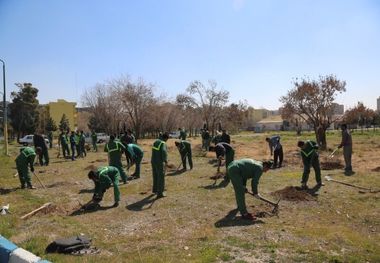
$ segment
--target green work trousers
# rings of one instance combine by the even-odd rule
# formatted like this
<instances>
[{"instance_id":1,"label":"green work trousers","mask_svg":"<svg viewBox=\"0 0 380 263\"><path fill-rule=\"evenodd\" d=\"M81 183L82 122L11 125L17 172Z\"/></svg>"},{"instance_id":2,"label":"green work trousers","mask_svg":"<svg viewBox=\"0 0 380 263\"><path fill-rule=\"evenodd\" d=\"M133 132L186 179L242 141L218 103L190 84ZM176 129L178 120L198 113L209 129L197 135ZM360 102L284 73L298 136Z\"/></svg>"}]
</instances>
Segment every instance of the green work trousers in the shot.
<instances>
[{"instance_id":1,"label":"green work trousers","mask_svg":"<svg viewBox=\"0 0 380 263\"><path fill-rule=\"evenodd\" d=\"M351 155L352 157L352 145L348 145L350 146L344 146L343 148L343 152L345 164L345 172L352 172Z\"/></svg>"},{"instance_id":2,"label":"green work trousers","mask_svg":"<svg viewBox=\"0 0 380 263\"><path fill-rule=\"evenodd\" d=\"M127 181L127 175L124 170L121 163L117 164L119 163L110 163L109 165L114 167L118 169L120 176L123 182L126 183Z\"/></svg>"},{"instance_id":3,"label":"green work trousers","mask_svg":"<svg viewBox=\"0 0 380 263\"><path fill-rule=\"evenodd\" d=\"M229 170L228 175L234 188L237 207L240 213L243 214L247 213L246 205L245 202L245 198L246 180L242 177L240 173L240 169L238 167L232 166Z\"/></svg>"},{"instance_id":4,"label":"green work trousers","mask_svg":"<svg viewBox=\"0 0 380 263\"><path fill-rule=\"evenodd\" d=\"M161 164L158 164L152 163L153 182L153 185L152 192L157 194L158 195L162 195L163 191L164 193L165 185L165 177L164 166L161 162Z\"/></svg>"},{"instance_id":5,"label":"green work trousers","mask_svg":"<svg viewBox=\"0 0 380 263\"><path fill-rule=\"evenodd\" d=\"M98 151L97 147L97 143L94 139L92 142L93 150L97 152Z\"/></svg>"},{"instance_id":6,"label":"green work trousers","mask_svg":"<svg viewBox=\"0 0 380 263\"><path fill-rule=\"evenodd\" d=\"M187 168L187 164L186 159L188 160L190 168L191 169L193 168L192 155L191 149L188 150L183 152L180 152L183 168L185 169Z\"/></svg>"},{"instance_id":7,"label":"green work trousers","mask_svg":"<svg viewBox=\"0 0 380 263\"><path fill-rule=\"evenodd\" d=\"M303 157L304 171L303 170L302 182L300 183L307 184L309 177L311 167L313 167L313 168L315 172L315 178L317 183L321 183L321 172L319 160L319 157L317 153L315 153L309 158L307 158Z\"/></svg>"},{"instance_id":8,"label":"green work trousers","mask_svg":"<svg viewBox=\"0 0 380 263\"><path fill-rule=\"evenodd\" d=\"M28 165L22 164L16 162L16 165L19 178L21 185L22 188L26 186L24 185L31 186L31 177L29 172Z\"/></svg>"},{"instance_id":9,"label":"green work trousers","mask_svg":"<svg viewBox=\"0 0 380 263\"><path fill-rule=\"evenodd\" d=\"M225 162L226 170L226 174L224 178L225 181L227 182L231 181L230 180L228 176L228 165L234 160L234 156L235 152L232 148L232 150L225 154Z\"/></svg>"}]
</instances>

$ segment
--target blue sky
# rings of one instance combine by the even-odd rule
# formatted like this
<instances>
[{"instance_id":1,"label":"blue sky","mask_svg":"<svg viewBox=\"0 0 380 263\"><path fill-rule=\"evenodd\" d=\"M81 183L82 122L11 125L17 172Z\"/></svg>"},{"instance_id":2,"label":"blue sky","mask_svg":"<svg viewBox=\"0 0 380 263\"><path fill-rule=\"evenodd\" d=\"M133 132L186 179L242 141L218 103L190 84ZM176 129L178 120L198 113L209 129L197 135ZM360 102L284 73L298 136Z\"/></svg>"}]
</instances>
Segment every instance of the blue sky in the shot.
<instances>
[{"instance_id":1,"label":"blue sky","mask_svg":"<svg viewBox=\"0 0 380 263\"><path fill-rule=\"evenodd\" d=\"M140 77L157 85L157 93L164 93L174 98L176 94L183 92L192 80L206 82L210 79L217 81L219 87L230 91L232 103L245 99L252 107L276 109L282 105L278 99L290 89L294 78L305 76L315 78L320 75L333 74L347 82L347 92L338 96L337 101L350 108L360 101L375 110L376 98L380 96L380 1L374 0L275 0L119 0L0 0L0 56L6 63L7 91L16 90L15 82L31 82L40 90L39 99L42 104L59 98L79 102L84 91L99 83L128 74L134 79Z\"/></svg>"}]
</instances>

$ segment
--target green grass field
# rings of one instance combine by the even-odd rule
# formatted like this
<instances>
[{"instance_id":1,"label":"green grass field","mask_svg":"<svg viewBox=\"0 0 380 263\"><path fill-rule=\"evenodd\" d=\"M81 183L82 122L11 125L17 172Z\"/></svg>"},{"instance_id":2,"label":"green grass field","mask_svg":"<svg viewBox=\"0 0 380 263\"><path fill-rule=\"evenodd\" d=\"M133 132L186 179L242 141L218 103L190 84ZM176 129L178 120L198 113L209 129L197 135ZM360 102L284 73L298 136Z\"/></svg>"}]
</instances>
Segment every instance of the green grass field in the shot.
<instances>
[{"instance_id":1,"label":"green grass field","mask_svg":"<svg viewBox=\"0 0 380 263\"><path fill-rule=\"evenodd\" d=\"M215 175L214 154L200 151L200 138L190 138L193 149L194 169L181 174L166 176L167 197L157 200L151 194L152 177L150 163L151 140L138 141L144 150L144 161L142 167L142 178L120 186L122 199L120 207L107 209L113 202L113 188L107 191L101 205L105 208L94 212L76 213L81 204L91 200L93 184L87 177L89 167L106 165L107 155L103 152L89 152L86 158L74 161L57 158L57 148L50 151L51 164L47 167L36 166L36 173L48 189L42 189L35 178L31 179L37 190L20 190L18 178L12 176L16 173L14 160L18 151L18 145L10 145L11 157L0 157L0 205L10 204L11 214L0 216L0 233L21 247L53 262L380 262L380 193L359 193L358 189L327 181L311 201L295 201L281 200L279 215L260 218L255 222L249 222L235 217L236 207L233 188L231 184L224 188L213 187L213 181L209 177ZM322 176L330 175L335 179L380 190L380 133L371 131L353 133L354 149L353 160L354 176L344 176L342 169L322 170ZM277 199L271 193L289 186L299 186L302 173L301 159L297 154L296 142L299 138L293 132L281 133L284 150L284 168L269 171L261 177L259 190L262 195L273 200ZM73 236L83 233L93 238L93 245L101 250L100 254L81 256L54 254L45 254L44 250L49 243L58 238ZM231 137L236 151L235 159L247 157L260 160L269 158L269 149L264 139L269 134L254 134L246 132ZM340 133L329 132L327 136L329 151L320 153L321 162L331 161L326 157L340 141ZM252 212L271 212L269 206L247 195L246 199L248 210ZM53 202L54 208L24 220L20 219L21 216L37 208L47 202ZM169 140L169 160L177 167L180 159L173 140ZM300 139L314 139L313 133L304 133ZM341 151L332 161L344 163ZM314 173L312 170L309 181L311 187L315 185Z\"/></svg>"}]
</instances>

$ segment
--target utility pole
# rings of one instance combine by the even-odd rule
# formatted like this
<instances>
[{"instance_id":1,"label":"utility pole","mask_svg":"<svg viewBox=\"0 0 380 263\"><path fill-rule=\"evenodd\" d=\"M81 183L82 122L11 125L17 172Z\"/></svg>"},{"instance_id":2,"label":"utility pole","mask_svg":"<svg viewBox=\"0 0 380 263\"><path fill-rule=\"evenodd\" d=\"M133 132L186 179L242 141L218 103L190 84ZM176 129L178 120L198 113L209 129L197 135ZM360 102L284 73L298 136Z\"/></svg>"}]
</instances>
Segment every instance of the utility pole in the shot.
<instances>
[{"instance_id":1,"label":"utility pole","mask_svg":"<svg viewBox=\"0 0 380 263\"><path fill-rule=\"evenodd\" d=\"M0 61L3 65L3 111L4 115L3 120L4 138L4 143L5 155L8 155L8 137L7 118L7 114L6 95L6 89L5 70L5 63L1 58Z\"/></svg>"}]
</instances>

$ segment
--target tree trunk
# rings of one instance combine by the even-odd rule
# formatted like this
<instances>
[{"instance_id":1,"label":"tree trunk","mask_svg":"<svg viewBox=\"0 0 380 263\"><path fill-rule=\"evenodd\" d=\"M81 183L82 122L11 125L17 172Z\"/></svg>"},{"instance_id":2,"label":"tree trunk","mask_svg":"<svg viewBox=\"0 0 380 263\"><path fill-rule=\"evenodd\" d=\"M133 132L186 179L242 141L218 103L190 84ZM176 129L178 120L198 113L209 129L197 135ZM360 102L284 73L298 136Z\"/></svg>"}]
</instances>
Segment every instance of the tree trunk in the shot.
<instances>
[{"instance_id":1,"label":"tree trunk","mask_svg":"<svg viewBox=\"0 0 380 263\"><path fill-rule=\"evenodd\" d=\"M319 127L316 132L316 139L319 146L320 150L326 150L327 148L326 134L326 130L324 128L320 127Z\"/></svg>"}]
</instances>

